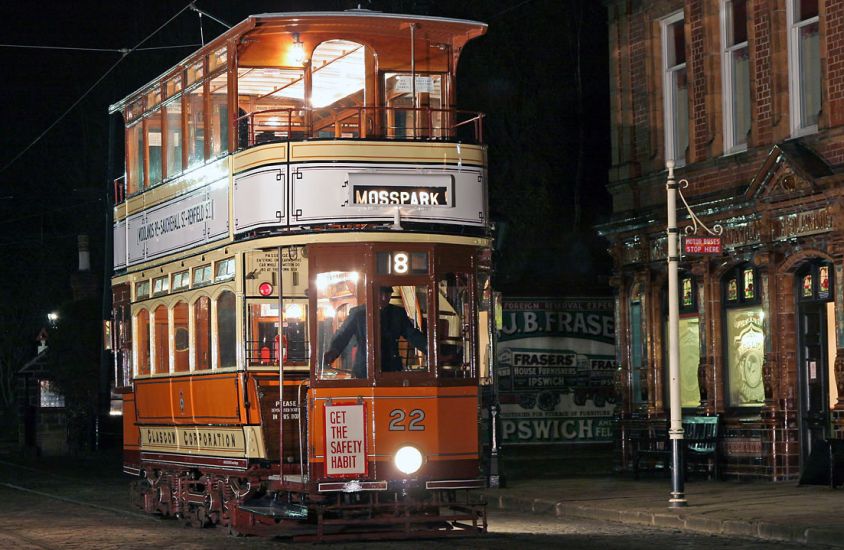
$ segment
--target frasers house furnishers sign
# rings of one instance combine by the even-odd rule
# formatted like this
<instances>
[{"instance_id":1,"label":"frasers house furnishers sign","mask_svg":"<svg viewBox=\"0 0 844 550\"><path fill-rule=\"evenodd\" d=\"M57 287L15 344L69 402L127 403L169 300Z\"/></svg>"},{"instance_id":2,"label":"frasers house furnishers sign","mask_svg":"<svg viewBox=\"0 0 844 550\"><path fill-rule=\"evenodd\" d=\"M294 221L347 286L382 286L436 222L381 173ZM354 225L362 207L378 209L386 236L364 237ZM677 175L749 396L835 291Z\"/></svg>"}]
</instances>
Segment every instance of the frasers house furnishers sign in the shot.
<instances>
[{"instance_id":1,"label":"frasers house furnishers sign","mask_svg":"<svg viewBox=\"0 0 844 550\"><path fill-rule=\"evenodd\" d=\"M526 299L504 299L502 327L499 333L496 371L501 407L502 435L505 443L515 444L608 441L612 440L612 417L615 400L614 379L617 368L614 341L614 306L612 300L603 298L563 299Z\"/></svg>"}]
</instances>

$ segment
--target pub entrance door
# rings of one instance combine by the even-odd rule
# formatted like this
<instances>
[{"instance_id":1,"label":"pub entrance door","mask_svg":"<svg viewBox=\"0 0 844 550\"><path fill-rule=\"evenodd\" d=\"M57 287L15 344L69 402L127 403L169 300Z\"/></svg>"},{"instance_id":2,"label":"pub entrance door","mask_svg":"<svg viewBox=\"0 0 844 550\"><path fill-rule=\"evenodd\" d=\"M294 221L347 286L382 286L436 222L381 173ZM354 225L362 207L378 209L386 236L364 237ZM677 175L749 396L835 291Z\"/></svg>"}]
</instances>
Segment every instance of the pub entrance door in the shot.
<instances>
[{"instance_id":1,"label":"pub entrance door","mask_svg":"<svg viewBox=\"0 0 844 550\"><path fill-rule=\"evenodd\" d=\"M812 451L819 447L819 442L829 437L830 423L829 393L830 381L830 338L834 349L835 332L828 322L833 319L831 282L832 270L829 264L809 264L799 271L797 281L799 330L798 334L799 360L798 364L800 455L801 472L806 469ZM826 445L821 443L820 448L826 449Z\"/></svg>"}]
</instances>

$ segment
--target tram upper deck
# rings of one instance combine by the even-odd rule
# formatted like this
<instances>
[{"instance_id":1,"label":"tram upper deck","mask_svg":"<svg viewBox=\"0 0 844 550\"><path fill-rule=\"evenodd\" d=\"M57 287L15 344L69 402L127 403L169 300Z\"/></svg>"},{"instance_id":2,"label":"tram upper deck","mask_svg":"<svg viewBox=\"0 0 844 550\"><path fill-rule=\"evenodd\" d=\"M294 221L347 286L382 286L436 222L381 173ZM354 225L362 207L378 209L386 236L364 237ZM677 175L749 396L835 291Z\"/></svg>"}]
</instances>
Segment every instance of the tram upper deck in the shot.
<instances>
[{"instance_id":1,"label":"tram upper deck","mask_svg":"<svg viewBox=\"0 0 844 550\"><path fill-rule=\"evenodd\" d=\"M486 24L470 21L353 10L346 12L263 14L249 17L110 109L122 113L126 126L126 174L115 184L115 270L119 271L213 243L246 239L288 231L320 231L331 229L422 228L438 232L482 236L488 233L486 194L486 152L482 142L482 114L455 109L455 72L464 44L486 31Z\"/></svg>"}]
</instances>

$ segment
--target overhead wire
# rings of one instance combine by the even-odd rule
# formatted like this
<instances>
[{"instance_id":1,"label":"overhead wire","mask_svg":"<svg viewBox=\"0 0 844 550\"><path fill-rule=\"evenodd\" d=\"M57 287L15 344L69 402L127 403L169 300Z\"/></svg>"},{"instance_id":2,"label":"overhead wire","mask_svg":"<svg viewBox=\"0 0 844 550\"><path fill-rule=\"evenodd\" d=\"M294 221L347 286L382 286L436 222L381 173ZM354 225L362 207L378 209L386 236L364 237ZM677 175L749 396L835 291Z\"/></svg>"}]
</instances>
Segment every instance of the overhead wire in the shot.
<instances>
[{"instance_id":1,"label":"overhead wire","mask_svg":"<svg viewBox=\"0 0 844 550\"><path fill-rule=\"evenodd\" d=\"M131 50L127 48L93 48L81 47L59 46L38 45L16 44L0 44L0 48L31 49L66 51L100 52L111 53L127 53ZM163 46L141 48L137 48L133 51L147 51L169 49L176 49L201 46L199 44L185 44L181 45Z\"/></svg>"},{"instance_id":2,"label":"overhead wire","mask_svg":"<svg viewBox=\"0 0 844 550\"><path fill-rule=\"evenodd\" d=\"M135 45L135 46L125 51L121 51L121 57L113 64L75 101L41 133L9 161L0 168L0 174L2 174L36 144L51 130L60 122L80 103L122 62L127 56L137 50L146 42L180 15L194 5L193 0L174 15Z\"/></svg>"}]
</instances>

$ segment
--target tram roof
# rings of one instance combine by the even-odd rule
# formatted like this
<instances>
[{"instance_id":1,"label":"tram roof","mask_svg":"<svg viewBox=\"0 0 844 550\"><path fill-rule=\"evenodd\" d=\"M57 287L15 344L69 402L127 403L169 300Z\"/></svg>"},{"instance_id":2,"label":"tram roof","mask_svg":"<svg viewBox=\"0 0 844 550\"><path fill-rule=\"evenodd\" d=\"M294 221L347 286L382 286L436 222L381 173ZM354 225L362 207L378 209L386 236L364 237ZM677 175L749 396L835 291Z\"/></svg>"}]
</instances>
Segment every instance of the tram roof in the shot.
<instances>
[{"instance_id":1,"label":"tram roof","mask_svg":"<svg viewBox=\"0 0 844 550\"><path fill-rule=\"evenodd\" d=\"M285 33L297 33L301 36L342 30L346 38L373 36L385 36L406 37L411 24L417 24L418 37L429 42L444 43L458 51L468 41L484 34L488 24L477 21L430 16L395 14L362 9L353 9L345 11L265 13L251 15L208 43L119 101L109 106L109 115L119 111L132 100L149 90L152 85L172 76L176 67L183 66L200 56L215 50L237 35L254 34L258 36Z\"/></svg>"}]
</instances>

